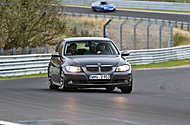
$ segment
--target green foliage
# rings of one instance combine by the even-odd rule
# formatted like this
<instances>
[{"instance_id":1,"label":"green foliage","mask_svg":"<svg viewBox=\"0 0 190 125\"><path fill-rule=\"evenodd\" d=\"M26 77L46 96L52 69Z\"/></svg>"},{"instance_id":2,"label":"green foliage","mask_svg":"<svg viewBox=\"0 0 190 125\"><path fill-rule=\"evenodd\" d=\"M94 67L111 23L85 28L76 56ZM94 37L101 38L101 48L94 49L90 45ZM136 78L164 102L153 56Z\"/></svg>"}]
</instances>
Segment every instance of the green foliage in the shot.
<instances>
[{"instance_id":1,"label":"green foliage","mask_svg":"<svg viewBox=\"0 0 190 125\"><path fill-rule=\"evenodd\" d=\"M188 3L190 3L190 0L175 0L175 2Z\"/></svg>"},{"instance_id":2,"label":"green foliage","mask_svg":"<svg viewBox=\"0 0 190 125\"><path fill-rule=\"evenodd\" d=\"M81 30L81 36L86 37L90 36L89 31L87 30Z\"/></svg>"},{"instance_id":3,"label":"green foliage","mask_svg":"<svg viewBox=\"0 0 190 125\"><path fill-rule=\"evenodd\" d=\"M47 77L49 75L46 73L42 73L38 74L34 74L28 75L14 76L2 77L0 77L0 79L17 79L20 78L18 79L22 78L26 78L39 77Z\"/></svg>"},{"instance_id":4,"label":"green foliage","mask_svg":"<svg viewBox=\"0 0 190 125\"><path fill-rule=\"evenodd\" d=\"M26 47L34 47L43 45L47 44L53 40L57 37L57 35L64 33L65 29L65 23L59 19L59 13L58 4L57 0L1 0L0 9L0 47L5 49L9 49L14 47L18 48L19 47L23 48Z\"/></svg>"},{"instance_id":5,"label":"green foliage","mask_svg":"<svg viewBox=\"0 0 190 125\"><path fill-rule=\"evenodd\" d=\"M187 38L183 36L178 33L177 32L174 36L174 46L178 46L184 44L182 43L186 43L184 42L188 39Z\"/></svg>"},{"instance_id":6,"label":"green foliage","mask_svg":"<svg viewBox=\"0 0 190 125\"><path fill-rule=\"evenodd\" d=\"M73 28L72 26L72 34L77 34L77 26L75 24Z\"/></svg>"}]
</instances>

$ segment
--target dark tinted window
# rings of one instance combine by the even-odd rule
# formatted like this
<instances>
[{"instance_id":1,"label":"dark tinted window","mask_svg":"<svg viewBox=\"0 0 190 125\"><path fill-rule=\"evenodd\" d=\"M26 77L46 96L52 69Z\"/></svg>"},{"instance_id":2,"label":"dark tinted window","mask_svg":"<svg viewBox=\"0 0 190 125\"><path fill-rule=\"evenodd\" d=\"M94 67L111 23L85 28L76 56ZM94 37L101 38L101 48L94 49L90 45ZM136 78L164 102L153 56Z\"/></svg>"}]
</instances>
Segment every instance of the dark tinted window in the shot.
<instances>
[{"instance_id":1,"label":"dark tinted window","mask_svg":"<svg viewBox=\"0 0 190 125\"><path fill-rule=\"evenodd\" d=\"M106 5L108 3L106 2L101 2L102 5Z\"/></svg>"},{"instance_id":2,"label":"dark tinted window","mask_svg":"<svg viewBox=\"0 0 190 125\"><path fill-rule=\"evenodd\" d=\"M65 50L64 55L68 56L77 55L101 55L99 54L104 55L117 55L119 54L117 49L114 44L110 41L97 41L93 40L91 41L79 41L67 42L65 46Z\"/></svg>"}]
</instances>

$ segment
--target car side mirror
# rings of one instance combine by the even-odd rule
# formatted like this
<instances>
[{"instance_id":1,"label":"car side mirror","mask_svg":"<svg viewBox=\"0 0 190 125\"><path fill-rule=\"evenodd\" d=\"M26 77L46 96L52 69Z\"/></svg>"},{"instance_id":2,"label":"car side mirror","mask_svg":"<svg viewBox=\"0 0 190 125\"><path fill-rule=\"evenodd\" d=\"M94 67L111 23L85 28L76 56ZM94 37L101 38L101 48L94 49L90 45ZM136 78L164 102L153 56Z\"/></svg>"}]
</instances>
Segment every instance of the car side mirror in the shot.
<instances>
[{"instance_id":1,"label":"car side mirror","mask_svg":"<svg viewBox=\"0 0 190 125\"><path fill-rule=\"evenodd\" d=\"M52 55L52 57L55 57L60 58L61 61L64 62L64 58L60 55L59 56L59 52L54 52Z\"/></svg>"},{"instance_id":2,"label":"car side mirror","mask_svg":"<svg viewBox=\"0 0 190 125\"><path fill-rule=\"evenodd\" d=\"M52 57L61 57L58 52L54 52L52 55Z\"/></svg>"},{"instance_id":3,"label":"car side mirror","mask_svg":"<svg viewBox=\"0 0 190 125\"><path fill-rule=\"evenodd\" d=\"M128 51L122 51L121 54L121 56L129 56L130 54L130 52Z\"/></svg>"}]
</instances>

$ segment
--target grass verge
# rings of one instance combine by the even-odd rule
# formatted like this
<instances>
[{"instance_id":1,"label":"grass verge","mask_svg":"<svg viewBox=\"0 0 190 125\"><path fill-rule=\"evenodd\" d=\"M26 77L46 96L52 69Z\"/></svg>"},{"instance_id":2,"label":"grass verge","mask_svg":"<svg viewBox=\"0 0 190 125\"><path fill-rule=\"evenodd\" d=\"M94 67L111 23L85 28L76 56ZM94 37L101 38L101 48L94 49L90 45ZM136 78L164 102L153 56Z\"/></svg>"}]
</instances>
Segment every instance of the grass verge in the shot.
<instances>
[{"instance_id":1,"label":"grass verge","mask_svg":"<svg viewBox=\"0 0 190 125\"><path fill-rule=\"evenodd\" d=\"M48 76L47 73L41 73L39 74L33 74L29 75L15 76L1 77L0 78L1 79L16 79L25 78L38 77L47 77Z\"/></svg>"},{"instance_id":2,"label":"grass verge","mask_svg":"<svg viewBox=\"0 0 190 125\"><path fill-rule=\"evenodd\" d=\"M188 31L182 30L178 28L179 29L175 28L174 29L174 38L173 36L174 42L174 46L189 45L190 45L190 32Z\"/></svg>"},{"instance_id":3,"label":"grass verge","mask_svg":"<svg viewBox=\"0 0 190 125\"><path fill-rule=\"evenodd\" d=\"M154 68L163 68L174 67L181 66L190 65L190 59L184 59L182 60L172 60L164 62L156 63L147 64L141 65L132 65L133 70L138 69ZM47 77L47 73L44 73L40 74L36 74L28 75L16 76L4 77L0 77L0 79L14 79L23 78L38 77Z\"/></svg>"},{"instance_id":4,"label":"grass verge","mask_svg":"<svg viewBox=\"0 0 190 125\"><path fill-rule=\"evenodd\" d=\"M190 65L190 59L185 59L181 60L172 60L164 62L156 63L147 64L139 65L132 65L132 68L135 69L139 69L154 68L163 68L174 67L181 66Z\"/></svg>"}]
</instances>

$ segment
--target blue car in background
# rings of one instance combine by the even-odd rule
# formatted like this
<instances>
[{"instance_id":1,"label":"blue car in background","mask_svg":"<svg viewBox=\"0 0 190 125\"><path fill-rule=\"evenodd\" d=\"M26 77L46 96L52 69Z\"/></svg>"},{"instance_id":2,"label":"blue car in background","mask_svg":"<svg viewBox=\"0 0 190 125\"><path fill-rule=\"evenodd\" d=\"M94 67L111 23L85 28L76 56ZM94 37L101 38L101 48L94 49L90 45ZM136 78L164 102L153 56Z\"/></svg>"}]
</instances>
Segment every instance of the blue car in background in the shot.
<instances>
[{"instance_id":1,"label":"blue car in background","mask_svg":"<svg viewBox=\"0 0 190 125\"><path fill-rule=\"evenodd\" d=\"M109 3L105 1L97 1L93 3L92 4L91 6L93 11L100 12L109 12L110 11L111 12L116 10L116 7L112 4Z\"/></svg>"}]
</instances>

